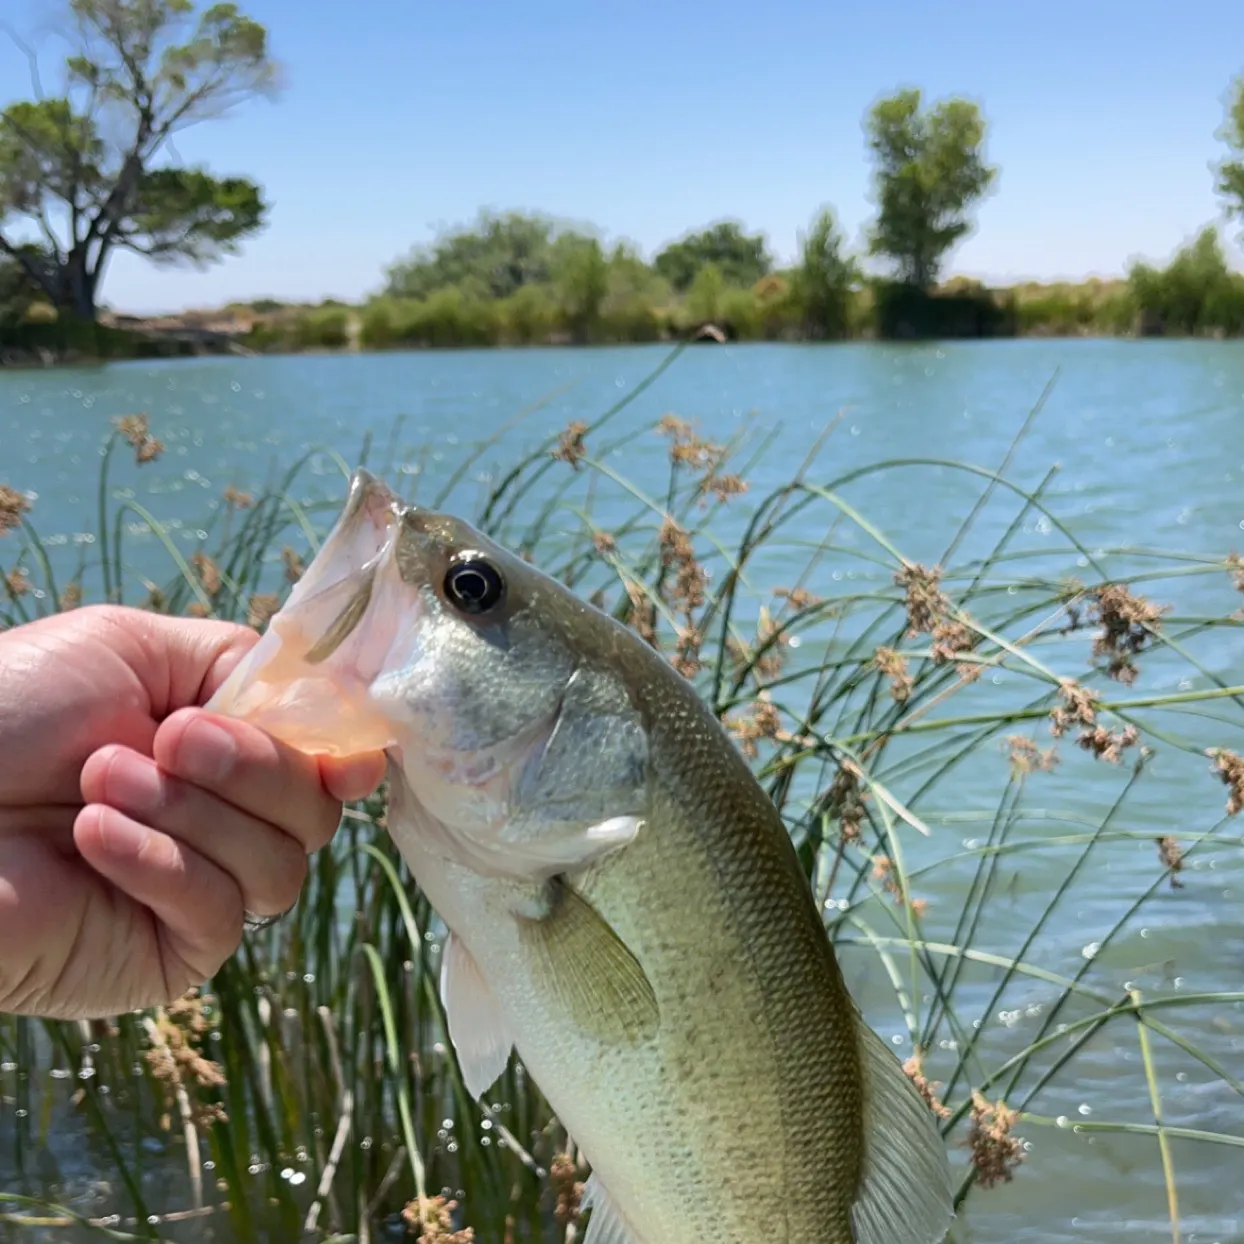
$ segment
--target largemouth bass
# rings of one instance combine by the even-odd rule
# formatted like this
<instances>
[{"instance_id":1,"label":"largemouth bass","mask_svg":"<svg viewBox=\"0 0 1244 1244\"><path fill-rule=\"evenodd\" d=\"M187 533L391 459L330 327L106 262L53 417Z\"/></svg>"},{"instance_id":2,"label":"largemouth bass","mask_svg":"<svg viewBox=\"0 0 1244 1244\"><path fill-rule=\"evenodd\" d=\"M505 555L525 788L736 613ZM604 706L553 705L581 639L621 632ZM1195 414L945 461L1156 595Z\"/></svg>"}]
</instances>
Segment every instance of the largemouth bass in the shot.
<instances>
[{"instance_id":1,"label":"largemouth bass","mask_svg":"<svg viewBox=\"0 0 1244 1244\"><path fill-rule=\"evenodd\" d=\"M346 754L383 747L389 756L389 833L447 929L440 988L451 1038L468 1091L481 1098L516 1053L592 1166L583 1204L591 1213L585 1244L933 1244L945 1235L952 1215L948 1161L934 1116L884 1042L863 1021L844 985L834 952L783 822L737 749L691 685L637 635L459 519L401 504L383 484L359 470L342 516L282 610L209 707L241 717L306 751Z\"/></svg>"}]
</instances>

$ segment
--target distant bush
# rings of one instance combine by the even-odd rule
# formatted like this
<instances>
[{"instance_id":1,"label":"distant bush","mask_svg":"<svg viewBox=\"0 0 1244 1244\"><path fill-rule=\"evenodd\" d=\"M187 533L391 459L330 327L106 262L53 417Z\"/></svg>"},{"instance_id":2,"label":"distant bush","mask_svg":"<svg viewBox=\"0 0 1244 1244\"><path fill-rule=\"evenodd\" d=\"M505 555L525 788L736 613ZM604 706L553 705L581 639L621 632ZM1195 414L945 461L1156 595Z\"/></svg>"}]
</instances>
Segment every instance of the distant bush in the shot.
<instances>
[{"instance_id":1,"label":"distant bush","mask_svg":"<svg viewBox=\"0 0 1244 1244\"><path fill-rule=\"evenodd\" d=\"M1203 229L1192 243L1180 249L1166 268L1158 269L1141 262L1134 264L1129 273L1129 285L1140 316L1140 331L1147 335L1244 335L1244 277L1228 268L1216 226Z\"/></svg>"},{"instance_id":2,"label":"distant bush","mask_svg":"<svg viewBox=\"0 0 1244 1244\"><path fill-rule=\"evenodd\" d=\"M687 290L684 301L682 323L690 329L706 323L714 323L721 318L727 286L723 272L714 262L708 262L701 267Z\"/></svg>"},{"instance_id":3,"label":"distant bush","mask_svg":"<svg viewBox=\"0 0 1244 1244\"><path fill-rule=\"evenodd\" d=\"M497 304L497 325L501 337L507 344L522 345L541 344L547 342L558 326L558 310L547 287L526 284L508 298Z\"/></svg>"},{"instance_id":4,"label":"distant bush","mask_svg":"<svg viewBox=\"0 0 1244 1244\"><path fill-rule=\"evenodd\" d=\"M425 347L524 346L575 340L588 344L658 341L667 333L667 320L660 308L629 288L606 293L599 305L589 309L562 301L552 285L526 284L504 299L473 298L453 286L422 299L378 298L361 311L360 344L369 349Z\"/></svg>"},{"instance_id":5,"label":"distant bush","mask_svg":"<svg viewBox=\"0 0 1244 1244\"><path fill-rule=\"evenodd\" d=\"M295 324L294 334L299 345L305 349L340 349L348 346L350 311L339 303L301 314Z\"/></svg>"},{"instance_id":6,"label":"distant bush","mask_svg":"<svg viewBox=\"0 0 1244 1244\"><path fill-rule=\"evenodd\" d=\"M386 349L398 344L398 333L397 324L399 304L394 299L381 298L369 303L361 313L359 337L360 344L367 349Z\"/></svg>"},{"instance_id":7,"label":"distant bush","mask_svg":"<svg viewBox=\"0 0 1244 1244\"><path fill-rule=\"evenodd\" d=\"M731 337L743 341L763 339L763 322L760 305L751 289L731 288L724 291L719 301L717 320L723 324Z\"/></svg>"},{"instance_id":8,"label":"distant bush","mask_svg":"<svg viewBox=\"0 0 1244 1244\"><path fill-rule=\"evenodd\" d=\"M1069 336L1103 332L1122 333L1130 331L1135 315L1135 305L1128 288L1120 283L1089 282L1082 284L1023 285L1015 290L1017 324L1020 334Z\"/></svg>"},{"instance_id":9,"label":"distant bush","mask_svg":"<svg viewBox=\"0 0 1244 1244\"><path fill-rule=\"evenodd\" d=\"M598 339L604 343L634 343L655 342L665 337L669 329L668 316L664 310L647 302L638 294L627 294L614 298L607 298L602 308L597 327Z\"/></svg>"},{"instance_id":10,"label":"distant bush","mask_svg":"<svg viewBox=\"0 0 1244 1244\"><path fill-rule=\"evenodd\" d=\"M932 292L900 283L878 282L874 289L874 317L878 335L887 339L977 338L1016 335L1016 316L1013 300L1006 292L967 288L960 292Z\"/></svg>"},{"instance_id":11,"label":"distant bush","mask_svg":"<svg viewBox=\"0 0 1244 1244\"><path fill-rule=\"evenodd\" d=\"M423 299L379 299L363 311L360 334L360 343L368 348L485 346L503 344L510 300L486 300L469 297L454 286L439 290Z\"/></svg>"},{"instance_id":12,"label":"distant bush","mask_svg":"<svg viewBox=\"0 0 1244 1244\"><path fill-rule=\"evenodd\" d=\"M0 349L10 350L22 355L48 354L57 359L128 359L190 355L196 352L191 341L111 327L103 324L66 317L47 319L43 312L42 318L0 323Z\"/></svg>"},{"instance_id":13,"label":"distant bush","mask_svg":"<svg viewBox=\"0 0 1244 1244\"><path fill-rule=\"evenodd\" d=\"M245 348L261 353L286 351L298 348L298 343L287 324L279 321L257 320L241 340Z\"/></svg>"}]
</instances>

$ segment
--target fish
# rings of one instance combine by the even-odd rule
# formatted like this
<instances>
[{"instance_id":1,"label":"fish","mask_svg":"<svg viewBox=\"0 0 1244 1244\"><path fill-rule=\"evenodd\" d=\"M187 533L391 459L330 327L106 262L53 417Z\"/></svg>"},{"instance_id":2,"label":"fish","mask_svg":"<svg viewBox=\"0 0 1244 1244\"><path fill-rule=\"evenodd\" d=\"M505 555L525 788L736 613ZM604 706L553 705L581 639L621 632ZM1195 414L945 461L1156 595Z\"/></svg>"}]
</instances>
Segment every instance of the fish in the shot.
<instances>
[{"instance_id":1,"label":"fish","mask_svg":"<svg viewBox=\"0 0 1244 1244\"><path fill-rule=\"evenodd\" d=\"M937 1120L890 1047L866 1022L850 994L789 833L744 757L691 683L630 629L458 517L403 503L382 481L359 468L337 523L267 629L208 705L313 754L347 755L380 748L387 754L388 833L445 928L439 987L447 1028L466 1089L480 1100L516 1055L592 1168L582 1199L590 1244L937 1244L954 1218L948 1157Z\"/></svg>"}]
</instances>

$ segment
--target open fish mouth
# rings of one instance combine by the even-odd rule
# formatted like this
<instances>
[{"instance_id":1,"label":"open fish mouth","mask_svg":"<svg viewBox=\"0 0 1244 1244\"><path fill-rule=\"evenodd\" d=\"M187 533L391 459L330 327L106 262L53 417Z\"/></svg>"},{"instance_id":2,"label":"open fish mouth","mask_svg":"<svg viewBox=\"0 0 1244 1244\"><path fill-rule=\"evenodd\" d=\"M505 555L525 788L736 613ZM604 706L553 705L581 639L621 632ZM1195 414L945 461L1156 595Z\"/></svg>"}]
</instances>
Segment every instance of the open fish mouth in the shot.
<instances>
[{"instance_id":1,"label":"open fish mouth","mask_svg":"<svg viewBox=\"0 0 1244 1244\"><path fill-rule=\"evenodd\" d=\"M393 729L366 695L371 681L383 666L403 612L408 618L413 603L409 589L403 590L393 556L405 506L386 485L361 468L352 474L346 506L324 543L263 636L208 702L206 709L248 721L286 743L308 753L343 755L385 749L393 743ZM402 592L402 610L385 608L380 595Z\"/></svg>"}]
</instances>

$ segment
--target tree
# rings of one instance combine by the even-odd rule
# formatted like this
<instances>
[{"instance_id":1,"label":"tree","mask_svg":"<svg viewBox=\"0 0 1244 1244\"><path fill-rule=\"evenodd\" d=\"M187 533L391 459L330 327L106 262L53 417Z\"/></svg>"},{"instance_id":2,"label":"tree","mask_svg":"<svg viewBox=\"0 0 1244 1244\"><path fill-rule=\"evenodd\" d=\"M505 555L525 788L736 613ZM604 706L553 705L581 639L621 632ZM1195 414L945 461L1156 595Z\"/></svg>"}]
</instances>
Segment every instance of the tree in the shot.
<instances>
[{"instance_id":1,"label":"tree","mask_svg":"<svg viewBox=\"0 0 1244 1244\"><path fill-rule=\"evenodd\" d=\"M392 265L387 272L386 293L393 297L423 298L440 289L474 283L482 287L485 297L506 298L527 284L548 284L553 278L556 242L569 238L587 242L587 236L563 226L549 216L512 211L501 213L482 211L473 225L446 230L429 246L415 248L407 258Z\"/></svg>"},{"instance_id":2,"label":"tree","mask_svg":"<svg viewBox=\"0 0 1244 1244\"><path fill-rule=\"evenodd\" d=\"M818 338L835 338L847 333L851 296L859 278L858 268L854 261L844 254L844 240L830 208L824 208L815 217L807 234L801 237L801 260L794 274L795 289L802 307L807 335Z\"/></svg>"},{"instance_id":3,"label":"tree","mask_svg":"<svg viewBox=\"0 0 1244 1244\"><path fill-rule=\"evenodd\" d=\"M865 122L869 144L876 161L875 187L880 212L870 238L870 253L889 257L894 262L900 282L925 290L935 282L946 252L969 231L968 209L985 194L995 180L997 170L985 164L982 155L985 124L979 108L969 101L951 98L921 112L921 91L911 88L876 103Z\"/></svg>"},{"instance_id":4,"label":"tree","mask_svg":"<svg viewBox=\"0 0 1244 1244\"><path fill-rule=\"evenodd\" d=\"M1166 268L1155 268L1142 262L1133 263L1128 274L1129 290L1142 317L1142 331L1156 331L1166 335L1190 335L1217 330L1235 335L1244 330L1244 278L1230 270L1216 225L1208 225L1189 243L1180 248Z\"/></svg>"},{"instance_id":5,"label":"tree","mask_svg":"<svg viewBox=\"0 0 1244 1244\"><path fill-rule=\"evenodd\" d=\"M17 262L60 310L89 321L95 319L100 282L112 253L127 249L162 265L188 263L200 268L231 253L266 224L267 205L258 186L241 177L216 178L202 168L181 166L168 151L172 135L199 121L222 116L244 100L274 90L276 77L264 27L241 14L233 3L215 3L196 15L194 0L69 0L73 54L66 58L63 91L57 96L43 96L35 72L36 99L12 103L0 113L0 251Z\"/></svg>"},{"instance_id":6,"label":"tree","mask_svg":"<svg viewBox=\"0 0 1244 1244\"><path fill-rule=\"evenodd\" d=\"M749 287L772 270L773 263L762 235L745 235L739 223L727 221L688 235L666 247L655 259L654 268L680 293L689 289L702 269L711 264L715 266L726 284Z\"/></svg>"},{"instance_id":7,"label":"tree","mask_svg":"<svg viewBox=\"0 0 1244 1244\"><path fill-rule=\"evenodd\" d=\"M1232 85L1229 99L1226 123L1219 133L1228 146L1231 157L1219 165L1218 191L1227 201L1227 210L1230 215L1244 217L1244 73Z\"/></svg>"}]
</instances>

